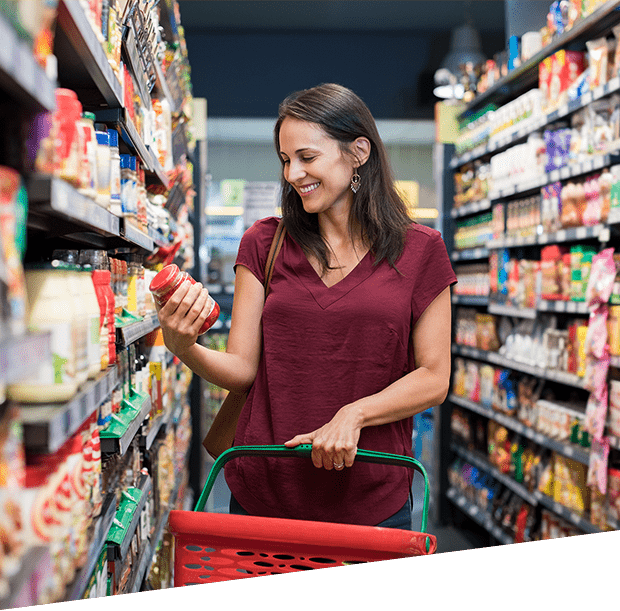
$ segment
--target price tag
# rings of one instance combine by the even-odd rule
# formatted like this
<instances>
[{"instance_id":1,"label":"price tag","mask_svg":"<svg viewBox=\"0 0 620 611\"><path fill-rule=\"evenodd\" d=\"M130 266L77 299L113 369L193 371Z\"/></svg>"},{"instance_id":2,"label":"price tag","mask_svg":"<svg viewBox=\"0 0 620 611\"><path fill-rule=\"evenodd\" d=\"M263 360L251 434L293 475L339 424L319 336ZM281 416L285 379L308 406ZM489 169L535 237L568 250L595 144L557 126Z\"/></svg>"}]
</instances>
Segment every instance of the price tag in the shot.
<instances>
[{"instance_id":1,"label":"price tag","mask_svg":"<svg viewBox=\"0 0 620 611\"><path fill-rule=\"evenodd\" d=\"M571 459L574 455L574 451L571 445L565 445L564 448L564 453L567 457L571 457Z\"/></svg>"},{"instance_id":2,"label":"price tag","mask_svg":"<svg viewBox=\"0 0 620 611\"><path fill-rule=\"evenodd\" d=\"M587 237L588 229L587 227L579 227L575 229L575 235L577 239L584 239Z\"/></svg>"},{"instance_id":3,"label":"price tag","mask_svg":"<svg viewBox=\"0 0 620 611\"><path fill-rule=\"evenodd\" d=\"M577 302L571 301L567 301L565 307L567 312L572 313L578 312L577 311Z\"/></svg>"},{"instance_id":4,"label":"price tag","mask_svg":"<svg viewBox=\"0 0 620 611\"><path fill-rule=\"evenodd\" d=\"M555 235L555 239L560 242L565 241L566 241L567 237L567 233L566 230L558 230Z\"/></svg>"},{"instance_id":5,"label":"price tag","mask_svg":"<svg viewBox=\"0 0 620 611\"><path fill-rule=\"evenodd\" d=\"M555 170L551 171L549 175L549 182L556 182L560 180L560 173L559 168Z\"/></svg>"},{"instance_id":6,"label":"price tag","mask_svg":"<svg viewBox=\"0 0 620 611\"><path fill-rule=\"evenodd\" d=\"M559 503L555 502L553 504L553 511L561 515L566 515L565 509L564 506Z\"/></svg>"},{"instance_id":7,"label":"price tag","mask_svg":"<svg viewBox=\"0 0 620 611\"><path fill-rule=\"evenodd\" d=\"M599 230L598 238L600 242L608 242L610 239L610 231L609 227L602 227L600 231Z\"/></svg>"},{"instance_id":8,"label":"price tag","mask_svg":"<svg viewBox=\"0 0 620 611\"><path fill-rule=\"evenodd\" d=\"M584 106L590 104L592 101L593 97L593 93L591 91L584 93L581 97L582 103Z\"/></svg>"}]
</instances>

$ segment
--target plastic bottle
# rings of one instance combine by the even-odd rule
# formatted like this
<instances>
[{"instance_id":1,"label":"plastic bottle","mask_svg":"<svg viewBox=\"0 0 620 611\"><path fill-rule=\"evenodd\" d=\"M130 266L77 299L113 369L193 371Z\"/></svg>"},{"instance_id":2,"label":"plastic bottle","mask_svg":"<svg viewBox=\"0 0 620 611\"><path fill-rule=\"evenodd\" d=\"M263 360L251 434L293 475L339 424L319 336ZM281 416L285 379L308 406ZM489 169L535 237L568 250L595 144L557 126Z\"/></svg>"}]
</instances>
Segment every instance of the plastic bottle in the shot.
<instances>
[{"instance_id":1,"label":"plastic bottle","mask_svg":"<svg viewBox=\"0 0 620 611\"><path fill-rule=\"evenodd\" d=\"M16 401L26 403L42 403L67 401L73 397L77 391L76 360L73 339L74 303L67 274L57 269L60 262L53 262L30 267L25 272L26 284L29 304L28 327L33 332L41 331L50 333L50 345L52 358L41 362L35 374L28 378L8 386L7 396Z\"/></svg>"},{"instance_id":2,"label":"plastic bottle","mask_svg":"<svg viewBox=\"0 0 620 611\"><path fill-rule=\"evenodd\" d=\"M154 299L160 306L164 305L177 289L185 280L189 280L193 284L197 283L188 273L179 269L177 265L172 264L163 268L155 277L151 282L149 287ZM203 334L215 323L219 316L220 310L219 306L216 301L209 297L210 301L209 308L209 313L198 334Z\"/></svg>"},{"instance_id":3,"label":"plastic bottle","mask_svg":"<svg viewBox=\"0 0 620 611\"><path fill-rule=\"evenodd\" d=\"M109 136L107 132L96 131L97 147L97 174L96 203L109 210L110 204L110 155Z\"/></svg>"},{"instance_id":4,"label":"plastic bottle","mask_svg":"<svg viewBox=\"0 0 620 611\"><path fill-rule=\"evenodd\" d=\"M88 314L84 305L85 296L83 294L83 286L81 282L79 267L75 264L63 262L74 303L74 343L76 354L76 374L78 385L82 384L87 380L89 368L88 359L88 329L89 321Z\"/></svg>"},{"instance_id":5,"label":"plastic bottle","mask_svg":"<svg viewBox=\"0 0 620 611\"><path fill-rule=\"evenodd\" d=\"M88 316L88 378L94 378L101 369L101 340L100 317L100 309L94 285L92 281L92 269L90 265L86 265L80 269L80 279L82 287L82 292L84 296L84 307Z\"/></svg>"},{"instance_id":6,"label":"plastic bottle","mask_svg":"<svg viewBox=\"0 0 620 611\"><path fill-rule=\"evenodd\" d=\"M108 130L110 153L110 212L118 217L122 217L121 194L121 180L120 157L118 145L118 132L115 130Z\"/></svg>"},{"instance_id":7,"label":"plastic bottle","mask_svg":"<svg viewBox=\"0 0 620 611\"><path fill-rule=\"evenodd\" d=\"M80 172L81 178L78 190L84 195L93 199L96 197L97 171L97 146L94 123L95 121L95 114L88 112L84 112L79 122L79 128L81 131L83 140L82 147L82 158Z\"/></svg>"}]
</instances>

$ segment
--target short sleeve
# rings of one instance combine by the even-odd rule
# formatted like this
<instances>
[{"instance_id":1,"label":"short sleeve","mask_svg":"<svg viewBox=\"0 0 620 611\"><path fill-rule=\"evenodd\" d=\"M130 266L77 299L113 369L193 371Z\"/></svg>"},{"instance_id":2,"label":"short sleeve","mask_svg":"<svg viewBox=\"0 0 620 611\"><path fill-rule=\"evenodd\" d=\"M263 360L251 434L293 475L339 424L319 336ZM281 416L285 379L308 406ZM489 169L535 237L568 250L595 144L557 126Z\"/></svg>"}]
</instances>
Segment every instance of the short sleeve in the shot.
<instances>
[{"instance_id":1,"label":"short sleeve","mask_svg":"<svg viewBox=\"0 0 620 611\"><path fill-rule=\"evenodd\" d=\"M444 242L439 231L433 231L429 236L422 255L413 293L412 307L413 319L417 320L437 296L446 288L456 283L457 279Z\"/></svg>"},{"instance_id":2,"label":"short sleeve","mask_svg":"<svg viewBox=\"0 0 620 611\"><path fill-rule=\"evenodd\" d=\"M257 221L248 230L246 230L241 239L234 267L235 273L237 265L242 265L248 268L262 284L264 283L265 269L268 255L279 221L278 217L268 217Z\"/></svg>"}]
</instances>

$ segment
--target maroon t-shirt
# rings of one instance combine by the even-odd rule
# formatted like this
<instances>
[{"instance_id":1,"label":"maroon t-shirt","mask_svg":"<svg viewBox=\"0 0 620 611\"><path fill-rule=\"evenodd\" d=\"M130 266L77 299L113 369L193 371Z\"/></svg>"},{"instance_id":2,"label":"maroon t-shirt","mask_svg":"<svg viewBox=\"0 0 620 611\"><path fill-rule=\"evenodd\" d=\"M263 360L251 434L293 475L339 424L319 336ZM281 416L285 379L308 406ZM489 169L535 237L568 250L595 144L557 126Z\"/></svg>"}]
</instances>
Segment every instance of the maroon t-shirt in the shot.
<instances>
[{"instance_id":1,"label":"maroon t-shirt","mask_svg":"<svg viewBox=\"0 0 620 611\"><path fill-rule=\"evenodd\" d=\"M287 234L274 267L269 294L262 314L263 348L256 378L238 422L235 445L281 444L298 434L312 432L329 421L342 406L380 391L415 368L410 331L424 310L443 289L457 281L440 232L413 223L407 235L405 248L394 269L385 261L375 267L371 252L342 280L328 289L316 272L298 244ZM375 525L397 512L407 500L413 474L409 468L357 462L341 471L316 469L309 458L269 458L242 457L225 465L226 482L235 498L252 515ZM279 220L271 217L257 221L242 237L235 265L246 266L262 284L268 252ZM358 448L412 456L413 417L396 422L362 429Z\"/></svg>"}]
</instances>

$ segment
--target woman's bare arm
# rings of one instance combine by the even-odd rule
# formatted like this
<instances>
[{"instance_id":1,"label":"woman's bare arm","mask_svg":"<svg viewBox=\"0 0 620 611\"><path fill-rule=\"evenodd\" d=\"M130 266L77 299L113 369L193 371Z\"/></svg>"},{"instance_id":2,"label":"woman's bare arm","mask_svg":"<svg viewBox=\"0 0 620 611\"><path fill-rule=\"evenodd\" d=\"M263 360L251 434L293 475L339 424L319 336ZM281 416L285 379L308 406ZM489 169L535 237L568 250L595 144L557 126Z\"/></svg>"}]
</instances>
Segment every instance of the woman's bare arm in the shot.
<instances>
[{"instance_id":1,"label":"woman's bare arm","mask_svg":"<svg viewBox=\"0 0 620 611\"><path fill-rule=\"evenodd\" d=\"M264 302L264 290L262 285L248 268L240 265L236 267L235 288L231 324L226 352L221 352L207 348L197 343L198 332L208 313L208 291L199 283L192 286L187 282L180 286L165 305L158 309L158 315L166 347L199 376L212 383L228 390L243 392L249 389L253 382L257 372L262 340L261 319Z\"/></svg>"}]
</instances>

